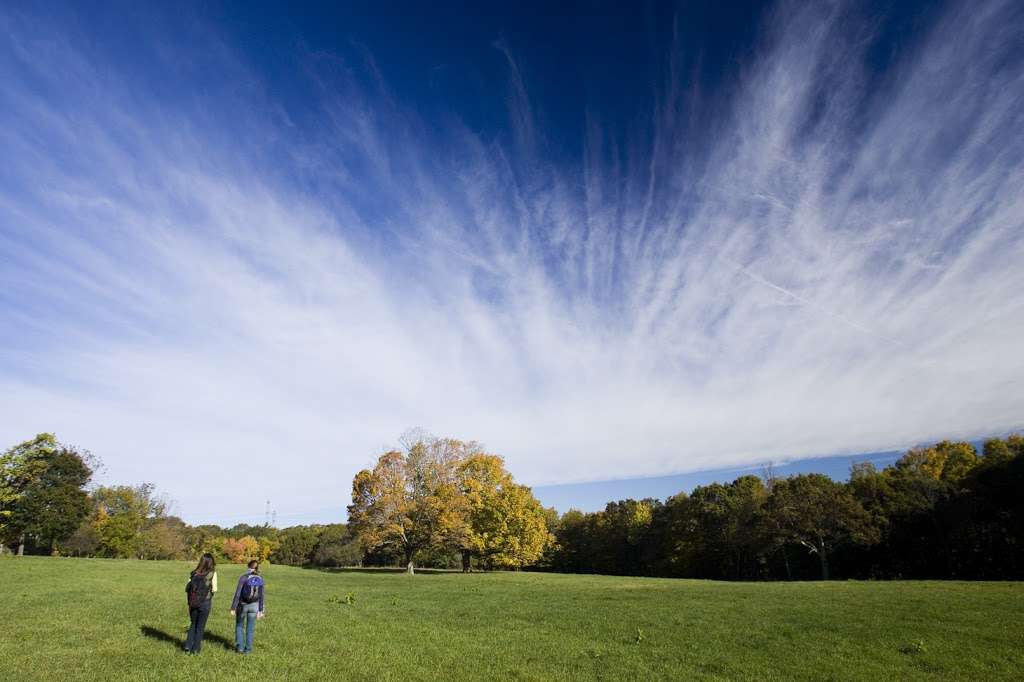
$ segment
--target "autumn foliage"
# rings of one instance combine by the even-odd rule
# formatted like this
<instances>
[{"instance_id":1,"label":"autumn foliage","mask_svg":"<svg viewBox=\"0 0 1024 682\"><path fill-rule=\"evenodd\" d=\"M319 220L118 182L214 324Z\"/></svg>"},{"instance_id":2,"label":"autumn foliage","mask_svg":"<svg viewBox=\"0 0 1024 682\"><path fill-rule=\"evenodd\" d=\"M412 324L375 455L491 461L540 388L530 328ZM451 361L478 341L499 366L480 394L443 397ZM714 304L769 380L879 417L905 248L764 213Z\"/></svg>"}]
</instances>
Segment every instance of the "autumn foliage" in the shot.
<instances>
[{"instance_id":1,"label":"autumn foliage","mask_svg":"<svg viewBox=\"0 0 1024 682\"><path fill-rule=\"evenodd\" d=\"M353 480L352 503L348 508L350 527L367 553L388 553L400 556L411 573L418 554L431 551L456 551L462 553L464 570L470 570L473 556L485 567L517 568L535 563L541 556L551 537L546 524L546 513L527 487L516 484L500 457L485 453L477 443L417 434L404 439L404 448L382 454L373 469L360 471Z\"/></svg>"}]
</instances>

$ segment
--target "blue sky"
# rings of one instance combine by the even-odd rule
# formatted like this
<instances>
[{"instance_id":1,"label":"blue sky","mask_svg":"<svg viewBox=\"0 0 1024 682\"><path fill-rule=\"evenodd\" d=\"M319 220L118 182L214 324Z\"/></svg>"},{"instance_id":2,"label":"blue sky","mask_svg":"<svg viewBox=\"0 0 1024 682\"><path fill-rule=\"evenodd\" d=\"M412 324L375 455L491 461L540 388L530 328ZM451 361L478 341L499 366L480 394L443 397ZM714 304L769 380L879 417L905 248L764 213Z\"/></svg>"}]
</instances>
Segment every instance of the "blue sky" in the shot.
<instances>
[{"instance_id":1,"label":"blue sky","mask_svg":"<svg viewBox=\"0 0 1024 682\"><path fill-rule=\"evenodd\" d=\"M692 3L447 6L384 3L304 4L301 13L270 3L118 4L3 3L0 16L0 431L4 444L47 430L102 457L104 482L154 482L187 521L259 521L268 498L282 523L339 520L348 501L351 478L410 427L483 442L548 503L594 507L596 497L654 496L775 461L842 474L851 459L945 438L979 438L1021 428L1024 320L1024 54L1020 3L996 0L985 3Z\"/></svg>"}]
</instances>

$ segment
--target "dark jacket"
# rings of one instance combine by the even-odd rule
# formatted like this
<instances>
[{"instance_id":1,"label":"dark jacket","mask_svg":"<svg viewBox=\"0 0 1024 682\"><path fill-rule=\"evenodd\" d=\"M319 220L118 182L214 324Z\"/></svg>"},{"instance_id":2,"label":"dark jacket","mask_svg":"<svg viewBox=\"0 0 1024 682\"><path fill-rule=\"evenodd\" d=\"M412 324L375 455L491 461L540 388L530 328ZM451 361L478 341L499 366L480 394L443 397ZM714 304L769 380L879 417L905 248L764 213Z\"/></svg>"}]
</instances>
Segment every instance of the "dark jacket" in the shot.
<instances>
[{"instance_id":1,"label":"dark jacket","mask_svg":"<svg viewBox=\"0 0 1024 682\"><path fill-rule=\"evenodd\" d=\"M216 591L217 584L216 571L205 574L198 574L194 570L190 572L189 580L185 586L185 590L188 601L191 605L192 583L193 578L199 575L204 577L206 584L206 597L202 603L204 608L208 608Z\"/></svg>"}]
</instances>

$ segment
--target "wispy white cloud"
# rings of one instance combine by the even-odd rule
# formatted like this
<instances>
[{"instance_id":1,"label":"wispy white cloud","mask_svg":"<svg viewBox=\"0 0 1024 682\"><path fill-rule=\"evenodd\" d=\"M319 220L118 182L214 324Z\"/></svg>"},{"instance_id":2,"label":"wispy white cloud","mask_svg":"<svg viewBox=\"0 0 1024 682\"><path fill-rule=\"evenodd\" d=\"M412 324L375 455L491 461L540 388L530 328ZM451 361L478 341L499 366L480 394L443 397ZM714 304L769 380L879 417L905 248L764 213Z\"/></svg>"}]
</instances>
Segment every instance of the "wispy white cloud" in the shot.
<instances>
[{"instance_id":1,"label":"wispy white cloud","mask_svg":"<svg viewBox=\"0 0 1024 682\"><path fill-rule=\"evenodd\" d=\"M46 429L101 454L112 480L152 480L179 502L186 517L226 517L226 509L259 511L266 496L282 511L343 508L352 474L409 425L480 440L505 456L517 477L534 484L654 475L805 456L903 447L925 439L982 435L1022 425L1024 258L1024 70L1016 43L1024 22L1011 1L955 6L881 84L864 71L865 34L852 35L848 7L780 8L729 97L704 98L673 67L648 134L625 140L592 115L585 131L586 157L578 168L546 159L523 74L509 45L499 46L510 67L512 138L486 139L456 125L439 140L388 92L374 67L371 87L361 87L335 56L309 55L310 76L319 84L315 126L301 126L273 101L241 58L208 39L202 62L177 72L218 65L230 87L210 110L188 97L143 88L79 39L12 13L2 14L0 151L7 162L0 199L0 437L9 443ZM238 488L241 467L259 467L256 483ZM176 56L154 35L155 53L167 64ZM188 472L196 466L210 474L199 483Z\"/></svg>"}]
</instances>

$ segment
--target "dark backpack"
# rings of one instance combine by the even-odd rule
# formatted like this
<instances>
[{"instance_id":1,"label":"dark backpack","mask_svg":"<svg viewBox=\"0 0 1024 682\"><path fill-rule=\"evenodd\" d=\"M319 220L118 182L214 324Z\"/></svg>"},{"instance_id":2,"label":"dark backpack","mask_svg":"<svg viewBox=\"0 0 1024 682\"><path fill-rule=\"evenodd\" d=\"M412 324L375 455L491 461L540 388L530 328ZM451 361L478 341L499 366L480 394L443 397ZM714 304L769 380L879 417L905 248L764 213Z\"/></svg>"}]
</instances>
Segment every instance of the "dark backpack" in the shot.
<instances>
[{"instance_id":1,"label":"dark backpack","mask_svg":"<svg viewBox=\"0 0 1024 682\"><path fill-rule=\"evenodd\" d=\"M190 608L199 608L205 602L212 597L212 574L192 573L186 588L186 592L188 597L188 604Z\"/></svg>"},{"instance_id":2,"label":"dark backpack","mask_svg":"<svg viewBox=\"0 0 1024 682\"><path fill-rule=\"evenodd\" d=\"M262 577L252 573L245 581L242 587L240 597L241 602L247 604L257 602L259 599L260 588L264 585Z\"/></svg>"}]
</instances>

